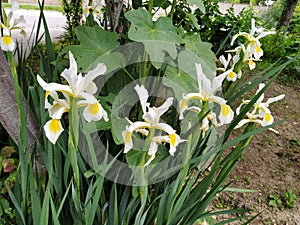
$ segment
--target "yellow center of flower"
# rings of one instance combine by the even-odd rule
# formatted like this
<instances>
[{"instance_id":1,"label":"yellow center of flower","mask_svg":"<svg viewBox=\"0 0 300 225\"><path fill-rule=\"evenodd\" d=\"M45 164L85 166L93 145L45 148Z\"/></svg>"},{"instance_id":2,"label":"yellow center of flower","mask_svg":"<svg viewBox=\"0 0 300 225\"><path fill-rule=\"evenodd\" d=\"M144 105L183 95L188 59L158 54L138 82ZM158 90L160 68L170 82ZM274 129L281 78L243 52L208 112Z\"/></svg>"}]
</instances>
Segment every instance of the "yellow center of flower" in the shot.
<instances>
[{"instance_id":1,"label":"yellow center of flower","mask_svg":"<svg viewBox=\"0 0 300 225\"><path fill-rule=\"evenodd\" d=\"M131 141L131 137L132 133L127 131L125 133L125 142L126 144L130 142Z\"/></svg>"},{"instance_id":2,"label":"yellow center of flower","mask_svg":"<svg viewBox=\"0 0 300 225\"><path fill-rule=\"evenodd\" d=\"M171 146L175 146L176 142L176 138L177 140L176 135L175 133L172 134L170 134L170 144Z\"/></svg>"},{"instance_id":3,"label":"yellow center of flower","mask_svg":"<svg viewBox=\"0 0 300 225\"><path fill-rule=\"evenodd\" d=\"M256 49L255 49L257 53L261 52L261 47L260 46L256 46Z\"/></svg>"},{"instance_id":4,"label":"yellow center of flower","mask_svg":"<svg viewBox=\"0 0 300 225\"><path fill-rule=\"evenodd\" d=\"M61 129L61 127L58 119L52 119L50 122L49 127L50 131L54 133L56 133L60 131Z\"/></svg>"},{"instance_id":5,"label":"yellow center of flower","mask_svg":"<svg viewBox=\"0 0 300 225\"><path fill-rule=\"evenodd\" d=\"M97 115L98 114L100 110L99 105L100 104L97 103L89 105L88 110L89 113L93 115Z\"/></svg>"},{"instance_id":6,"label":"yellow center of flower","mask_svg":"<svg viewBox=\"0 0 300 225\"><path fill-rule=\"evenodd\" d=\"M256 40L252 38L250 40L250 45L256 45Z\"/></svg>"},{"instance_id":7,"label":"yellow center of flower","mask_svg":"<svg viewBox=\"0 0 300 225\"><path fill-rule=\"evenodd\" d=\"M235 72L231 71L228 75L228 77L232 79L235 78L235 74L236 76Z\"/></svg>"},{"instance_id":8,"label":"yellow center of flower","mask_svg":"<svg viewBox=\"0 0 300 225\"><path fill-rule=\"evenodd\" d=\"M270 113L266 113L264 117L264 119L267 123L271 121L272 119L272 117Z\"/></svg>"},{"instance_id":9,"label":"yellow center of flower","mask_svg":"<svg viewBox=\"0 0 300 225\"><path fill-rule=\"evenodd\" d=\"M181 107L180 105L181 110L185 108L187 103L187 100L185 99L183 99L181 103Z\"/></svg>"},{"instance_id":10,"label":"yellow center of flower","mask_svg":"<svg viewBox=\"0 0 300 225\"><path fill-rule=\"evenodd\" d=\"M11 37L9 36L4 36L3 35L2 40L5 45L11 45L12 43L13 42Z\"/></svg>"},{"instance_id":11,"label":"yellow center of flower","mask_svg":"<svg viewBox=\"0 0 300 225\"><path fill-rule=\"evenodd\" d=\"M221 114L226 117L228 117L230 114L230 107L228 105L224 104L222 104L221 107Z\"/></svg>"}]
</instances>

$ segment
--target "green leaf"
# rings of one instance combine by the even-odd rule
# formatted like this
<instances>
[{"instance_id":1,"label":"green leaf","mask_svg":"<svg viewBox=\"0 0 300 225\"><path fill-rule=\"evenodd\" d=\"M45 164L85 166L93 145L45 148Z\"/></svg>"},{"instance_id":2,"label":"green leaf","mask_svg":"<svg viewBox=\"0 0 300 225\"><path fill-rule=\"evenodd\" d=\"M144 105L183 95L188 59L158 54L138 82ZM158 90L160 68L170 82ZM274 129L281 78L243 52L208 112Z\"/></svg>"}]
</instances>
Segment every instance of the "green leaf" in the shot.
<instances>
[{"instance_id":1,"label":"green leaf","mask_svg":"<svg viewBox=\"0 0 300 225\"><path fill-rule=\"evenodd\" d=\"M230 188L228 187L223 190L224 191L231 192L246 193L253 193L258 191L256 190L248 189L234 188Z\"/></svg>"},{"instance_id":2,"label":"green leaf","mask_svg":"<svg viewBox=\"0 0 300 225\"><path fill-rule=\"evenodd\" d=\"M129 123L128 122L125 118L130 116L130 113L128 109L131 109L137 101L138 97L135 91L134 90L134 83L129 84L126 88L122 89L116 97L113 103L111 113L111 123L112 127L111 129L115 143L118 145L123 143L122 131L124 131L126 127Z\"/></svg>"},{"instance_id":3,"label":"green leaf","mask_svg":"<svg viewBox=\"0 0 300 225\"><path fill-rule=\"evenodd\" d=\"M81 45L75 45L69 46L64 49L61 54L65 54L69 51L71 51L76 59L78 67L79 72L86 72L94 68L97 64L101 62L105 64L107 68L107 73L115 69L120 67L123 63L124 59L121 54L110 52L119 46L118 37L117 33L113 32L108 32L97 26L92 27L86 26L80 26L75 28L75 32Z\"/></svg>"},{"instance_id":4,"label":"green leaf","mask_svg":"<svg viewBox=\"0 0 300 225\"><path fill-rule=\"evenodd\" d=\"M10 199L14 205L15 208L19 215L21 219L23 224L25 225L25 223L26 225L25 220L21 207L18 202L15 196L7 184L6 186Z\"/></svg>"},{"instance_id":5,"label":"green leaf","mask_svg":"<svg viewBox=\"0 0 300 225\"><path fill-rule=\"evenodd\" d=\"M208 60L209 56L206 59L204 53L200 58L195 52L187 50L182 50L178 55L178 68L168 66L165 72L165 77L168 78L163 80L164 85L171 87L175 86L170 84L173 83L180 86L180 88L174 88L176 98L181 99L182 93L197 92L199 91L195 64L200 63L206 76L212 79L215 75L216 68L215 64L210 63L206 64L210 61ZM209 55L209 51L208 54Z\"/></svg>"},{"instance_id":6,"label":"green leaf","mask_svg":"<svg viewBox=\"0 0 300 225\"><path fill-rule=\"evenodd\" d=\"M127 154L126 152L126 161L128 165L138 166L143 157L144 153L143 151L131 149Z\"/></svg>"},{"instance_id":7,"label":"green leaf","mask_svg":"<svg viewBox=\"0 0 300 225\"><path fill-rule=\"evenodd\" d=\"M211 49L212 45L210 43L204 42L201 39L199 34L195 35L188 35L184 36L183 41L185 45L186 50L187 50L192 52L191 54L189 51L187 56L185 53L182 64L187 68L191 68L189 69L195 70L195 66L193 65L192 67L191 63L199 63L199 59L200 60L203 70L204 74L210 78L214 78L216 73L216 57L214 53L213 53ZM198 58L193 56L193 53L197 54ZM189 70L185 70L186 72Z\"/></svg>"},{"instance_id":8,"label":"green leaf","mask_svg":"<svg viewBox=\"0 0 300 225\"><path fill-rule=\"evenodd\" d=\"M42 205L41 212L40 223L38 224L47 224L49 220L49 211L50 195L50 185L48 184L45 194Z\"/></svg>"},{"instance_id":9,"label":"green leaf","mask_svg":"<svg viewBox=\"0 0 300 225\"><path fill-rule=\"evenodd\" d=\"M102 191L104 178L103 177L98 175L95 173L92 174L95 176L97 176L97 178L96 182L89 184L88 188L84 205L85 205L84 210L85 223L86 225L90 225L95 224L95 217L99 208L99 201Z\"/></svg>"},{"instance_id":10,"label":"green leaf","mask_svg":"<svg viewBox=\"0 0 300 225\"><path fill-rule=\"evenodd\" d=\"M57 213L54 202L50 194L50 203L52 215L53 223L55 225L60 225L60 223L58 219Z\"/></svg>"},{"instance_id":11,"label":"green leaf","mask_svg":"<svg viewBox=\"0 0 300 225\"><path fill-rule=\"evenodd\" d=\"M109 218L110 224L115 225L119 224L118 219L118 205L117 192L116 185L114 182L113 189L112 187L110 196L109 205L109 213L110 217Z\"/></svg>"},{"instance_id":12,"label":"green leaf","mask_svg":"<svg viewBox=\"0 0 300 225\"><path fill-rule=\"evenodd\" d=\"M197 20L196 16L194 14L183 11L188 19L189 19L198 31L200 29L200 27Z\"/></svg>"},{"instance_id":13,"label":"green leaf","mask_svg":"<svg viewBox=\"0 0 300 225\"><path fill-rule=\"evenodd\" d=\"M185 45L185 49L182 49L179 53L177 59L177 68L175 67L168 66L165 72L166 78L169 78L163 80L164 84L171 87L175 86L170 84L173 83L181 87L174 89L176 98L181 99L182 95L181 91L184 90L185 93L192 92L198 92L198 86L195 63L201 63L203 71L208 78L213 79L216 74L216 63L215 65L216 58L214 54L211 50L211 43L202 42L199 35L187 35L182 39Z\"/></svg>"},{"instance_id":14,"label":"green leaf","mask_svg":"<svg viewBox=\"0 0 300 225\"><path fill-rule=\"evenodd\" d=\"M34 202L34 204L32 204L32 214L33 224L39 224L42 211L41 213L41 202L39 197L39 193L38 193L36 185L35 187L35 182L34 175L32 169L30 169L30 171L28 175L29 177L29 184L31 199L32 202Z\"/></svg>"},{"instance_id":15,"label":"green leaf","mask_svg":"<svg viewBox=\"0 0 300 225\"><path fill-rule=\"evenodd\" d=\"M165 85L173 88L175 96L177 99L181 99L183 93L192 92L197 91L198 88L197 83L194 77L176 68L169 66L168 66L165 72L165 78L167 79L163 79L164 86Z\"/></svg>"},{"instance_id":16,"label":"green leaf","mask_svg":"<svg viewBox=\"0 0 300 225\"><path fill-rule=\"evenodd\" d=\"M177 33L176 29L173 25L171 19L167 17L161 17L154 23L150 14L145 10L140 8L137 10L133 10L126 13L125 16L131 23L128 35L131 40L144 43L146 51L150 56L151 61L156 68L159 68L164 59L167 52L174 60L177 55L176 44L180 44L181 39Z\"/></svg>"},{"instance_id":17,"label":"green leaf","mask_svg":"<svg viewBox=\"0 0 300 225\"><path fill-rule=\"evenodd\" d=\"M199 9L199 10L205 14L206 12L204 4L202 0L187 0L187 3L191 6L196 5Z\"/></svg>"}]
</instances>

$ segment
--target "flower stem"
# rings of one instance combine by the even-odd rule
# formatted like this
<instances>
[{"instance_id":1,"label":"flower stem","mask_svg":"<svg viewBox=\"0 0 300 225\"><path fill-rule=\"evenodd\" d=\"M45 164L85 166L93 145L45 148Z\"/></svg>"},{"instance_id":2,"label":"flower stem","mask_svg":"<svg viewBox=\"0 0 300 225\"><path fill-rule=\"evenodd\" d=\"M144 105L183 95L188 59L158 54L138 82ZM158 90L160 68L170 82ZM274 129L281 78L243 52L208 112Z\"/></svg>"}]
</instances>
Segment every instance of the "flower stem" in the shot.
<instances>
[{"instance_id":1,"label":"flower stem","mask_svg":"<svg viewBox=\"0 0 300 225\"><path fill-rule=\"evenodd\" d=\"M202 121L207 113L207 109L209 104L207 101L204 101L200 112L198 115L199 121L201 126Z\"/></svg>"},{"instance_id":2,"label":"flower stem","mask_svg":"<svg viewBox=\"0 0 300 225\"><path fill-rule=\"evenodd\" d=\"M176 4L176 0L173 0L172 5L170 16L171 21L173 18L173 17L175 10Z\"/></svg>"},{"instance_id":3,"label":"flower stem","mask_svg":"<svg viewBox=\"0 0 300 225\"><path fill-rule=\"evenodd\" d=\"M29 176L28 175L28 141L27 127L25 115L25 111L24 107L25 107L22 101L22 95L20 89L16 67L13 56L12 52L7 51L7 57L10 67L14 84L16 100L17 104L19 121L20 123L20 129L18 141L20 161L19 166L20 164L21 172L21 178L22 180L21 185L22 193L22 197L24 201L24 205L22 205L22 211L25 212L26 210L27 199L28 180L25 178Z\"/></svg>"},{"instance_id":4,"label":"flower stem","mask_svg":"<svg viewBox=\"0 0 300 225\"><path fill-rule=\"evenodd\" d=\"M154 0L149 0L148 5L148 11L150 15L152 15L153 1Z\"/></svg>"},{"instance_id":5,"label":"flower stem","mask_svg":"<svg viewBox=\"0 0 300 225\"><path fill-rule=\"evenodd\" d=\"M24 119L23 117L24 115L22 111L23 108L21 100L21 96L19 84L18 79L18 77L14 60L12 52L9 52L8 50L7 55L10 66L11 71L14 83L16 98L16 100L18 108L18 114L20 121L20 127L23 127Z\"/></svg>"},{"instance_id":6,"label":"flower stem","mask_svg":"<svg viewBox=\"0 0 300 225\"><path fill-rule=\"evenodd\" d=\"M69 122L69 130L68 147L68 151L69 157L73 171L73 175L77 192L78 197L80 200L80 189L79 174L79 170L77 162L77 152L78 142L79 122L79 118L77 104L76 100L74 98L70 98L70 103Z\"/></svg>"}]
</instances>

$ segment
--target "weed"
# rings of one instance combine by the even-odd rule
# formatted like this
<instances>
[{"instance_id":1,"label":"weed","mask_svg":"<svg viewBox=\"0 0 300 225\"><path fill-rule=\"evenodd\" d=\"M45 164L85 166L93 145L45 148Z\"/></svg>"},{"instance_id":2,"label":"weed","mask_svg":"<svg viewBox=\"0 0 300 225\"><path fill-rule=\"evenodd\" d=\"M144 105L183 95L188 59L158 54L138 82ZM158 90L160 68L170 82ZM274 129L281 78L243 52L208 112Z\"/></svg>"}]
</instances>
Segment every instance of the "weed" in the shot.
<instances>
[{"instance_id":1,"label":"weed","mask_svg":"<svg viewBox=\"0 0 300 225\"><path fill-rule=\"evenodd\" d=\"M289 190L285 192L283 196L284 201L287 207L291 208L295 208L296 206L296 202L297 198L295 192L294 194L292 190Z\"/></svg>"},{"instance_id":2,"label":"weed","mask_svg":"<svg viewBox=\"0 0 300 225\"><path fill-rule=\"evenodd\" d=\"M271 218L268 218L264 220L263 223L265 225L271 224L273 221Z\"/></svg>"},{"instance_id":3,"label":"weed","mask_svg":"<svg viewBox=\"0 0 300 225\"><path fill-rule=\"evenodd\" d=\"M250 176L247 176L245 179L248 185L250 185L251 181L252 180Z\"/></svg>"},{"instance_id":4,"label":"weed","mask_svg":"<svg viewBox=\"0 0 300 225\"><path fill-rule=\"evenodd\" d=\"M261 197L260 197L257 199L258 203L262 203L262 201L263 201Z\"/></svg>"},{"instance_id":5,"label":"weed","mask_svg":"<svg viewBox=\"0 0 300 225\"><path fill-rule=\"evenodd\" d=\"M269 199L270 197L269 204L269 205L273 207L278 208L281 210L285 209L284 208L283 202L282 201L280 197L280 196L274 194L270 194Z\"/></svg>"},{"instance_id":6,"label":"weed","mask_svg":"<svg viewBox=\"0 0 300 225\"><path fill-rule=\"evenodd\" d=\"M269 197L269 205L273 207L277 208L281 210L283 210L286 208L295 208L296 206L296 201L297 199L296 194L291 190L285 191L282 197L276 194L270 194Z\"/></svg>"},{"instance_id":7,"label":"weed","mask_svg":"<svg viewBox=\"0 0 300 225\"><path fill-rule=\"evenodd\" d=\"M281 176L281 171L279 170L275 170L273 171L272 172L272 177L275 178Z\"/></svg>"}]
</instances>

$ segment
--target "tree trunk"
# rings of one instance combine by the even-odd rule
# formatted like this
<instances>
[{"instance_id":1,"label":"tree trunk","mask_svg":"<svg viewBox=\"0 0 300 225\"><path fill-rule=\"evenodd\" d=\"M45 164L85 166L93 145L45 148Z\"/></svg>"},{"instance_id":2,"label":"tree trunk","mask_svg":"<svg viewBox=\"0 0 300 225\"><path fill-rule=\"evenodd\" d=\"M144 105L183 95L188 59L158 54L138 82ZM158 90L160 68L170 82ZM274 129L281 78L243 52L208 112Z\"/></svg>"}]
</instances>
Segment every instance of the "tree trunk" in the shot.
<instances>
[{"instance_id":1,"label":"tree trunk","mask_svg":"<svg viewBox=\"0 0 300 225\"><path fill-rule=\"evenodd\" d=\"M1 49L0 50L0 122L17 146L18 144L18 135L20 131L20 123L18 115L18 108L16 100L14 84L11 73L9 65ZM27 105L26 100L23 95L23 102L25 111L27 111L27 115L28 141L28 150L30 155L36 143L39 131L38 124L32 112L28 109L26 110Z\"/></svg>"},{"instance_id":2,"label":"tree trunk","mask_svg":"<svg viewBox=\"0 0 300 225\"><path fill-rule=\"evenodd\" d=\"M282 12L281 16L276 27L277 30L281 28L283 25L287 30L289 25L289 24L292 17L295 11L298 1L299 0L286 0L284 4L284 8Z\"/></svg>"}]
</instances>

